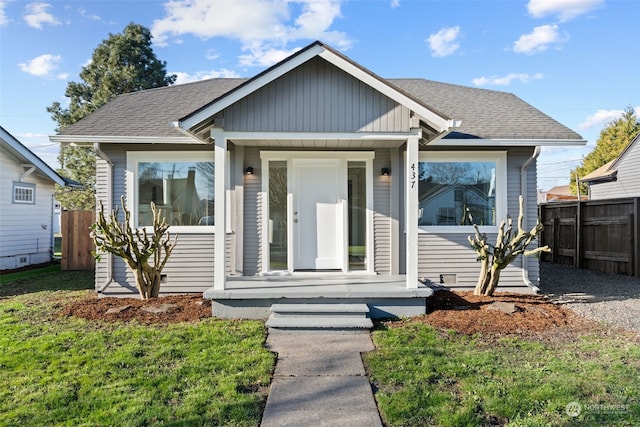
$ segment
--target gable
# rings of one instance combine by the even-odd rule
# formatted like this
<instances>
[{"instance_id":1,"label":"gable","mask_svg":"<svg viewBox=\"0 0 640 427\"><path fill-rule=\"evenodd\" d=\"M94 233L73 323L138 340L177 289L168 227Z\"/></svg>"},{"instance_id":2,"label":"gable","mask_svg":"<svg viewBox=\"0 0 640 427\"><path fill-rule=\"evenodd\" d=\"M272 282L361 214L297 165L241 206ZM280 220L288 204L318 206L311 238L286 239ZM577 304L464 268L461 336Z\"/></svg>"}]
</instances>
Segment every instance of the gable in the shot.
<instances>
[{"instance_id":1,"label":"gable","mask_svg":"<svg viewBox=\"0 0 640 427\"><path fill-rule=\"evenodd\" d=\"M315 57L224 109L220 117L224 117L224 129L230 131L313 132L407 132L410 127L410 110L356 78L352 76L320 57Z\"/></svg>"}]
</instances>

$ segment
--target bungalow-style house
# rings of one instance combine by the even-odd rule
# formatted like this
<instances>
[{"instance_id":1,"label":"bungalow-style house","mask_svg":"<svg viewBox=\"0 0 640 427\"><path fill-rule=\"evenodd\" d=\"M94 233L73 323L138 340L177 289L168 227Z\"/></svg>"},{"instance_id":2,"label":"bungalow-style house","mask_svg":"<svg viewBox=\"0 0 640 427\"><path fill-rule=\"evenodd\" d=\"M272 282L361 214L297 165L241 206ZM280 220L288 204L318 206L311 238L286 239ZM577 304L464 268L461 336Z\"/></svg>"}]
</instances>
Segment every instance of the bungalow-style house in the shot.
<instances>
[{"instance_id":1,"label":"bungalow-style house","mask_svg":"<svg viewBox=\"0 0 640 427\"><path fill-rule=\"evenodd\" d=\"M483 231L493 236L508 212L517 216L519 194L526 198L526 223L532 227L537 220L535 162L542 145L584 145L582 137L512 94L418 79L383 79L321 42L315 42L250 79L214 79L121 95L87 117L52 137L52 141L94 146L97 154L97 196L109 210L124 196L137 226L149 226L145 213L153 197L175 207L177 197L167 189L167 183L191 170L200 202L170 232L179 234L178 243L164 271L162 292L201 292L212 301L215 316L266 318L272 303L310 301L368 303L370 318L424 313L426 298L433 293L428 284L441 284L453 288L474 287L480 267L466 237L474 232L470 223L457 221L466 205L478 218ZM105 296L135 293L133 277L121 260L105 257L96 267L96 289ZM514 262L502 275L501 290L533 293L539 276L536 259ZM434 220L442 213L455 219L444 223Z\"/></svg>"},{"instance_id":2,"label":"bungalow-style house","mask_svg":"<svg viewBox=\"0 0 640 427\"><path fill-rule=\"evenodd\" d=\"M580 181L588 184L590 200L596 200L618 198L640 197L640 160L640 133L629 143L617 158L599 168L583 177Z\"/></svg>"},{"instance_id":3,"label":"bungalow-style house","mask_svg":"<svg viewBox=\"0 0 640 427\"><path fill-rule=\"evenodd\" d=\"M0 126L0 270L10 270L52 262L54 239L54 231L58 228L54 222L59 220L55 213L54 184L75 186L78 184L67 180L62 177L6 130Z\"/></svg>"}]
</instances>

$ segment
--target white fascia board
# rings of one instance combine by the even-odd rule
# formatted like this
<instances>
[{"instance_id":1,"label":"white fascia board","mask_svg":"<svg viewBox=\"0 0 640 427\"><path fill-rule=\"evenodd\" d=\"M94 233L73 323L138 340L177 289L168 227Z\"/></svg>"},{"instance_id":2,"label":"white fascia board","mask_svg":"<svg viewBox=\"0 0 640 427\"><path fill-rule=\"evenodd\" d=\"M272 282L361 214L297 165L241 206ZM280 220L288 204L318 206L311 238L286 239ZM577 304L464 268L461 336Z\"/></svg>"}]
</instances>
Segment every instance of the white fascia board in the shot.
<instances>
[{"instance_id":1,"label":"white fascia board","mask_svg":"<svg viewBox=\"0 0 640 427\"><path fill-rule=\"evenodd\" d=\"M224 132L224 136L229 140L233 141L234 139L239 140L312 140L316 139L329 140L394 140L403 141L412 136L420 135L420 130L416 129L409 132L389 132L385 133L361 132L349 132L345 133L333 132L324 133L294 132L250 132L234 131Z\"/></svg>"},{"instance_id":2,"label":"white fascia board","mask_svg":"<svg viewBox=\"0 0 640 427\"><path fill-rule=\"evenodd\" d=\"M459 125L458 121L451 119L446 119L412 99L350 62L338 56L331 51L325 50L319 56L356 78L392 99L410 109L443 132Z\"/></svg>"},{"instance_id":3,"label":"white fascia board","mask_svg":"<svg viewBox=\"0 0 640 427\"><path fill-rule=\"evenodd\" d=\"M66 184L63 178L59 175L46 163L14 137L0 126L0 137L11 149L17 156L21 157L23 161L35 167L52 181L57 184L64 187Z\"/></svg>"},{"instance_id":4,"label":"white fascia board","mask_svg":"<svg viewBox=\"0 0 640 427\"><path fill-rule=\"evenodd\" d=\"M581 140L564 140L542 139L470 139L450 139L444 138L429 143L429 145L438 146L470 146L474 145L487 146L582 146L586 145L587 141L583 139Z\"/></svg>"},{"instance_id":5,"label":"white fascia board","mask_svg":"<svg viewBox=\"0 0 640 427\"><path fill-rule=\"evenodd\" d=\"M166 137L126 136L117 136L71 135L53 135L49 137L50 141L63 144L88 145L93 145L94 143L107 144L111 143L118 144L195 144L204 144L204 142L193 137L187 136Z\"/></svg>"},{"instance_id":6,"label":"white fascia board","mask_svg":"<svg viewBox=\"0 0 640 427\"><path fill-rule=\"evenodd\" d=\"M220 111L245 97L309 60L318 55L324 50L324 47L318 45L312 47L306 51L301 53L277 67L276 67L251 81L247 84L241 87L202 110L188 118L178 122L179 127L185 130L189 129L214 115Z\"/></svg>"}]
</instances>

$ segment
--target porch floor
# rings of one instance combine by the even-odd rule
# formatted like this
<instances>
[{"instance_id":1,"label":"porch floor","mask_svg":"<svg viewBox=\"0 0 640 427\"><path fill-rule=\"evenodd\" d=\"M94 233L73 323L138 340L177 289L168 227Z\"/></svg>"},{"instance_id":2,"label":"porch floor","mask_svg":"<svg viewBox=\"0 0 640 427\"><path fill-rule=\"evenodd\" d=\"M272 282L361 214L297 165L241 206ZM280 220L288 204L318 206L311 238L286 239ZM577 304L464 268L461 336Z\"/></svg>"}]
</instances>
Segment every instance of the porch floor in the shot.
<instances>
[{"instance_id":1,"label":"porch floor","mask_svg":"<svg viewBox=\"0 0 640 427\"><path fill-rule=\"evenodd\" d=\"M407 316L424 314L426 310L426 299L434 293L432 289L419 283L417 288L406 288L406 275L389 276L344 274L301 273L292 275L272 276L228 277L225 290L208 289L204 294L204 298L212 300L213 316L225 318L244 318L265 319L269 317L271 305L275 303L366 303L370 309L370 318L383 318Z\"/></svg>"}]
</instances>

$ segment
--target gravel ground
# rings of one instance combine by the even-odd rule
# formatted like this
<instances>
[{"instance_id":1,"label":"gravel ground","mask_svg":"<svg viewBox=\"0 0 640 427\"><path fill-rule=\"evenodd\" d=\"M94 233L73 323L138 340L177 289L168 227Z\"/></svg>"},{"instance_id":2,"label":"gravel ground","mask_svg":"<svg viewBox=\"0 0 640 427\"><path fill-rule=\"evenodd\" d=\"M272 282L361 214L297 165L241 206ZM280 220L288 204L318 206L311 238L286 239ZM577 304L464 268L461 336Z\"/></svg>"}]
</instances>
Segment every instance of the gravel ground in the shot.
<instances>
[{"instance_id":1,"label":"gravel ground","mask_svg":"<svg viewBox=\"0 0 640 427\"><path fill-rule=\"evenodd\" d=\"M612 275L548 263L541 263L541 276L540 285L541 293L548 295L551 300L564 305L580 315L586 317L603 322L609 325L636 331L640 334L640 279L633 277L617 275Z\"/></svg>"}]
</instances>

